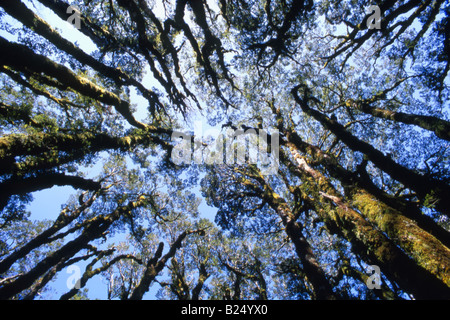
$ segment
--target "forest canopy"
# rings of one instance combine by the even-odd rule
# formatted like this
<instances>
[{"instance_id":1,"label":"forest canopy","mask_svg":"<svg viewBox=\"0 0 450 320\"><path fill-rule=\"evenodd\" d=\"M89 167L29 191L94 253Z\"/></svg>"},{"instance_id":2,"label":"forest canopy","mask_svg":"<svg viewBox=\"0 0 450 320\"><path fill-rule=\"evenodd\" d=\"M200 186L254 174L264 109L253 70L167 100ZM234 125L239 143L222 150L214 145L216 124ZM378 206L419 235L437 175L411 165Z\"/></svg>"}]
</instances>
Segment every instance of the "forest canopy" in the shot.
<instances>
[{"instance_id":1,"label":"forest canopy","mask_svg":"<svg viewBox=\"0 0 450 320\"><path fill-rule=\"evenodd\" d=\"M231 300L450 299L450 107L449 102L450 2L442 0L373 1L297 0L1 0L0 6L0 299L94 299ZM60 210L37 216L33 202L45 190L56 195L50 200L61 204ZM64 199L57 190L71 190Z\"/></svg>"}]
</instances>

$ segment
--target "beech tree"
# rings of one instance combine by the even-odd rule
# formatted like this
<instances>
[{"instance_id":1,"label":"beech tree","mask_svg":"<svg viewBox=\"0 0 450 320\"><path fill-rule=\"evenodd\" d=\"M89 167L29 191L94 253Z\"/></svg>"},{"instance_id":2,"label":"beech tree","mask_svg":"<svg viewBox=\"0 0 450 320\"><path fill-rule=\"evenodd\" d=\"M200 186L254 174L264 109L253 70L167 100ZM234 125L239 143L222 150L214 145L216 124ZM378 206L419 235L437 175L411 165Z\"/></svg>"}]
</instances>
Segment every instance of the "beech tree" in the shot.
<instances>
[{"instance_id":1,"label":"beech tree","mask_svg":"<svg viewBox=\"0 0 450 320\"><path fill-rule=\"evenodd\" d=\"M0 299L93 299L93 279L103 279L106 299L244 300L249 299L450 299L450 119L449 96L450 4L443 0L368 1L178 0L173 1L117 0L11 0L0 2L0 80ZM69 185L74 192L53 219L37 220L30 208L37 191ZM71 285L56 289L56 279L66 279L69 266L80 272Z\"/></svg>"}]
</instances>

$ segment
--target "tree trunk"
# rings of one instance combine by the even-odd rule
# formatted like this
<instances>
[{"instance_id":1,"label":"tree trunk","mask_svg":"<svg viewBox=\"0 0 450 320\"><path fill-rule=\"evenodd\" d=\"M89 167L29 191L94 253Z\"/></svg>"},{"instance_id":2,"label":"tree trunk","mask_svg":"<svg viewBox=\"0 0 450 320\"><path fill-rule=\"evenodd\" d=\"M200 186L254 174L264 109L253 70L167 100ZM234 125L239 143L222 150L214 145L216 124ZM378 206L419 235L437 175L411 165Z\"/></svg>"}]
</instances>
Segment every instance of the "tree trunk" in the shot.
<instances>
[{"instance_id":1,"label":"tree trunk","mask_svg":"<svg viewBox=\"0 0 450 320\"><path fill-rule=\"evenodd\" d=\"M355 102L356 109L360 110L365 113L380 118L403 123L415 125L432 132L438 137L445 140L450 141L450 122L441 119L433 116L417 115L400 112L392 111L380 108L372 107L367 103L363 103Z\"/></svg>"},{"instance_id":2,"label":"tree trunk","mask_svg":"<svg viewBox=\"0 0 450 320\"><path fill-rule=\"evenodd\" d=\"M404 167L397 163L389 157L385 155L370 144L359 139L346 130L342 125L333 120L329 119L321 113L311 108L307 105L307 95L308 89L305 89L306 92L303 100L298 95L298 86L291 91L297 102L305 113L311 116L321 123L324 127L332 132L339 139L347 145L350 149L364 153L376 166L388 174L394 179L402 183L406 187L416 191L418 196L424 204L432 204L439 211L450 217L450 186L443 182L430 178L424 176L414 171Z\"/></svg>"},{"instance_id":3,"label":"tree trunk","mask_svg":"<svg viewBox=\"0 0 450 320\"><path fill-rule=\"evenodd\" d=\"M310 245L302 233L302 229L298 223L294 220L294 216L289 206L284 199L274 192L270 186L264 182L264 198L265 200L279 216L285 228L286 233L294 245L297 254L303 266L303 270L312 286L313 290L313 298L320 300L334 300L336 297L328 280L324 271L319 264Z\"/></svg>"},{"instance_id":4,"label":"tree trunk","mask_svg":"<svg viewBox=\"0 0 450 320\"><path fill-rule=\"evenodd\" d=\"M84 229L80 236L64 245L62 248L52 253L45 258L27 273L19 277L14 281L0 288L0 300L9 299L29 287L42 275L57 264L62 260L73 256L78 252L86 247L89 242L102 236L112 223L121 217L125 213L137 207L142 205L144 200L139 200L135 202L129 202L127 206L123 207L120 207L107 216L98 216L91 219L89 224Z\"/></svg>"},{"instance_id":5,"label":"tree trunk","mask_svg":"<svg viewBox=\"0 0 450 320\"><path fill-rule=\"evenodd\" d=\"M321 196L322 201L305 198L316 211L332 232L339 234L352 243L354 251L370 264L376 264L390 280L398 283L407 291L419 299L435 299L450 298L450 290L448 286L428 271L419 266L382 233L375 228L363 217L345 202L326 177L309 166L303 157L299 154L294 145L290 144L290 150L296 162L296 167L291 169L301 177L304 184L308 184L314 192ZM324 207L323 204L328 202L334 205L333 209Z\"/></svg>"}]
</instances>

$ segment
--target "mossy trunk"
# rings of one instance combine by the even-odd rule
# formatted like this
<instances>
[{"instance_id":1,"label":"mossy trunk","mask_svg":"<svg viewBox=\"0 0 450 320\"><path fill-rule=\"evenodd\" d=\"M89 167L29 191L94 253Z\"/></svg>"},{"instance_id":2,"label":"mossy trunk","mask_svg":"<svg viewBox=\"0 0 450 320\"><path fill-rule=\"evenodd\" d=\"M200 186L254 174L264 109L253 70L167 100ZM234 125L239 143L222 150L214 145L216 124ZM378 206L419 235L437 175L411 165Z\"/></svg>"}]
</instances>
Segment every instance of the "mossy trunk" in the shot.
<instances>
[{"instance_id":1,"label":"mossy trunk","mask_svg":"<svg viewBox=\"0 0 450 320\"><path fill-rule=\"evenodd\" d=\"M84 202L77 208L69 212L67 208L62 210L53 225L32 239L27 243L21 247L16 250L8 256L3 258L0 262L0 274L6 272L16 261L25 257L28 253L42 245L52 242L51 237L60 230L65 227L74 220L79 217L82 212L91 206L95 199L97 198L98 192L95 192L89 199Z\"/></svg>"},{"instance_id":2,"label":"mossy trunk","mask_svg":"<svg viewBox=\"0 0 450 320\"><path fill-rule=\"evenodd\" d=\"M376 264L389 279L397 283L405 290L420 299L450 298L450 289L443 281L417 263L406 254L380 230L369 222L359 213L352 208L336 190L329 179L316 170L309 166L305 158L301 156L293 144L288 144L297 166L289 168L301 178L305 187L322 199L313 199L305 195L304 199L312 206L327 226L331 233L336 233L351 242L353 251L369 264Z\"/></svg>"},{"instance_id":3,"label":"mossy trunk","mask_svg":"<svg viewBox=\"0 0 450 320\"><path fill-rule=\"evenodd\" d=\"M302 232L302 228L295 220L294 214L285 199L279 196L265 181L263 177L260 175L255 177L262 185L264 189L264 193L263 198L276 213L280 218L285 229L287 235L293 244L297 255L302 263L304 272L313 289L313 298L319 300L334 300L336 297L333 291L330 283L326 276L326 274L318 262L312 248L306 239ZM256 187L249 180L245 180L244 184L251 188Z\"/></svg>"},{"instance_id":4,"label":"mossy trunk","mask_svg":"<svg viewBox=\"0 0 450 320\"><path fill-rule=\"evenodd\" d=\"M126 206L118 208L108 215L106 216L97 216L91 219L82 232L78 237L64 245L62 248L52 253L42 260L32 269L28 272L20 276L14 281L7 284L0 288L0 300L10 299L33 284L40 277L63 260L73 256L80 251L85 248L87 244L93 240L100 238L113 222L117 220L123 215L135 208L143 205L145 201L144 199L133 202L129 202Z\"/></svg>"},{"instance_id":5,"label":"mossy trunk","mask_svg":"<svg viewBox=\"0 0 450 320\"><path fill-rule=\"evenodd\" d=\"M13 43L0 36L0 45L2 49L0 52L0 63L9 66L15 70L29 74L39 74L43 73L52 78L56 79L59 87L67 89L71 89L85 96L89 97L107 105L111 105L115 107L116 111L122 115L131 125L143 129L147 129L146 125L136 120L133 115L129 103L110 91L106 90L87 79L76 74L66 67L53 61L42 55L34 53L31 49L21 44Z\"/></svg>"},{"instance_id":6,"label":"mossy trunk","mask_svg":"<svg viewBox=\"0 0 450 320\"><path fill-rule=\"evenodd\" d=\"M65 159L72 161L80 159L86 155L107 150L128 150L138 145L147 146L154 142L157 142L167 149L168 147L161 139L150 134L139 134L122 137L116 137L102 133L95 134L88 132L72 134L71 133L36 133L31 135L23 134L11 134L0 138L0 173L15 171L19 172L29 168L38 168L47 167L64 163ZM18 156L29 156L25 161L26 167L21 163L16 163L14 158ZM60 152L65 152L61 155L60 156Z\"/></svg>"},{"instance_id":7,"label":"mossy trunk","mask_svg":"<svg viewBox=\"0 0 450 320\"><path fill-rule=\"evenodd\" d=\"M364 190L376 197L380 201L399 212L406 217L416 222L420 228L431 234L444 244L446 247L450 248L450 233L439 225L429 216L424 215L416 203L406 201L387 193L376 186L371 179L365 168L364 160L358 167L357 172L352 172L342 167L338 162L333 155L326 153L319 148L304 141L294 132L288 132L286 135L290 146L306 154L311 158L315 165L319 165L324 166L332 177L340 181L343 186L348 190L356 188L360 190ZM320 182L320 175L316 180ZM314 174L312 171L310 174Z\"/></svg>"},{"instance_id":8,"label":"mossy trunk","mask_svg":"<svg viewBox=\"0 0 450 320\"><path fill-rule=\"evenodd\" d=\"M391 178L400 182L406 187L415 191L423 204L432 204L436 210L450 216L450 186L443 182L418 173L403 166L396 162L390 157L384 154L372 145L360 139L354 135L338 122L329 118L320 112L309 107L307 98L301 99L297 93L298 88L294 88L291 92L295 100L301 107L303 112L320 122L324 128L328 129L332 133L349 148L354 151L363 153L370 161L380 169L387 173Z\"/></svg>"},{"instance_id":9,"label":"mossy trunk","mask_svg":"<svg viewBox=\"0 0 450 320\"><path fill-rule=\"evenodd\" d=\"M417 115L398 112L388 110L374 107L372 107L366 103L359 103L361 104L356 104L356 108L366 113L374 116L380 118L403 123L415 125L432 132L438 137L445 140L450 141L450 122L431 116Z\"/></svg>"},{"instance_id":10,"label":"mossy trunk","mask_svg":"<svg viewBox=\"0 0 450 320\"><path fill-rule=\"evenodd\" d=\"M377 200L374 196L363 190L356 190L352 195L353 203L367 219L388 235L390 238L414 259L418 265L427 270L443 282L450 288L450 249L445 246L433 236L417 226L416 222L404 216L399 212L383 203Z\"/></svg>"},{"instance_id":11,"label":"mossy trunk","mask_svg":"<svg viewBox=\"0 0 450 320\"><path fill-rule=\"evenodd\" d=\"M293 220L288 213L290 213L290 209L288 208L286 203L278 203L276 210L282 218L286 233L292 242L295 248L295 250L303 266L303 270L313 289L313 298L319 300L334 300L336 297L333 291L330 283L326 276L325 272L318 262L311 246L303 234L300 225Z\"/></svg>"},{"instance_id":12,"label":"mossy trunk","mask_svg":"<svg viewBox=\"0 0 450 320\"><path fill-rule=\"evenodd\" d=\"M169 259L173 258L177 251L181 246L184 239L190 234L200 232L198 230L194 231L185 231L179 235L175 242L172 243L169 250L165 255L161 257L164 245L161 241L156 251L154 256L150 259L146 265L146 268L142 277L139 283L133 291L129 299L132 300L142 300L143 296L149 289L151 284L159 273L162 271L166 264Z\"/></svg>"}]
</instances>

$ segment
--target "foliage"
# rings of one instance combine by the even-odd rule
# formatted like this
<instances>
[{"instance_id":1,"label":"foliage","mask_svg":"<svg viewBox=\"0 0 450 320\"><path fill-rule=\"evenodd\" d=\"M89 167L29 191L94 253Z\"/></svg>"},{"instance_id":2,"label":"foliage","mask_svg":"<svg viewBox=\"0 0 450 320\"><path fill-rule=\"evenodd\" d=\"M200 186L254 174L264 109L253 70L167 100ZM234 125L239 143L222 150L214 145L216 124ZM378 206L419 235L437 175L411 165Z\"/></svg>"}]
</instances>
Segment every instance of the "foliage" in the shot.
<instances>
[{"instance_id":1,"label":"foliage","mask_svg":"<svg viewBox=\"0 0 450 320\"><path fill-rule=\"evenodd\" d=\"M381 28L371 28L370 1L248 0L210 1L80 0L69 3L80 8L79 30L69 25L68 2L63 0L1 1L0 6L0 204L0 299L91 299L100 296L91 284L101 278L106 299L404 299L450 298L450 180L449 161L450 121L448 76L449 70L449 1L440 0L376 1L381 15ZM196 156L214 143L198 129L198 120L224 135L227 130L270 134L258 153L268 146L273 158L278 150L277 171L267 175L261 162L253 163L250 151L242 163L174 163L171 157L177 142L173 137L191 135L185 141ZM75 190L54 219L36 220L30 206L39 191L68 185ZM380 289L369 289L368 266L380 267ZM68 266L80 271L76 287L68 286ZM225 148L223 161L232 151ZM231 144L232 136L220 141Z\"/></svg>"}]
</instances>

